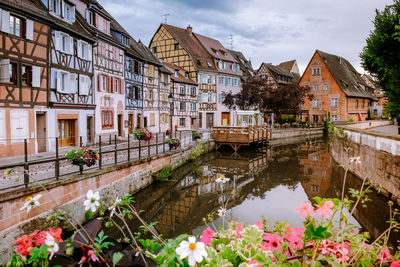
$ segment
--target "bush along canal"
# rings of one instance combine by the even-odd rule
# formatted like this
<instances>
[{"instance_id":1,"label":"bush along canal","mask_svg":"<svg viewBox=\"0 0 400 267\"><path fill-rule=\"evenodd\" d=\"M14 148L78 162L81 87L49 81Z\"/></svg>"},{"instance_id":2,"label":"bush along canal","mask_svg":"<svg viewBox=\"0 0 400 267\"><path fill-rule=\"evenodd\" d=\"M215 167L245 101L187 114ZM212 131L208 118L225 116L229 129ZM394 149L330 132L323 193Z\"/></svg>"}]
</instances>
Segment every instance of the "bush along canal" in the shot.
<instances>
[{"instance_id":1,"label":"bush along canal","mask_svg":"<svg viewBox=\"0 0 400 267\"><path fill-rule=\"evenodd\" d=\"M396 248L400 239L397 207L374 190L374 186L367 180L361 180L347 171L350 165L360 164L357 156L351 157L348 163L338 166L330 156L329 143L319 138L313 138L294 144L266 148L261 151L249 150L232 155L231 151L221 151L200 155L202 148L191 156L189 162L180 162L178 168L166 167L156 175L157 181L134 195L126 195L112 199L93 191L88 192L84 203L88 222L83 226L73 219L74 210L57 212L48 218L55 227L26 234L17 241L15 255L7 266L21 266L29 264L36 266L151 266L356 266L400 266L399 255ZM28 201L27 207L40 205L34 198Z\"/></svg>"}]
</instances>

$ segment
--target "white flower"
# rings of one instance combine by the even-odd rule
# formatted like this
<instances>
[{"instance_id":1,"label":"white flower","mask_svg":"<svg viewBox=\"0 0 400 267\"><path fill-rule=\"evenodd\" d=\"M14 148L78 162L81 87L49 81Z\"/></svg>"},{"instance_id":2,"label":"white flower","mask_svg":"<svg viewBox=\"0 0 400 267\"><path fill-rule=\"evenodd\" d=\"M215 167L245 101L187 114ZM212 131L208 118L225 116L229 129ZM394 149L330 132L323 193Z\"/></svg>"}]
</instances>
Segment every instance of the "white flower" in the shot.
<instances>
[{"instance_id":1,"label":"white flower","mask_svg":"<svg viewBox=\"0 0 400 267\"><path fill-rule=\"evenodd\" d=\"M50 254L50 260L53 256L55 252L56 253L59 249L59 246L57 242L56 241L53 236L52 236L48 233L47 233L45 241L45 243L48 247L47 249Z\"/></svg>"},{"instance_id":2,"label":"white flower","mask_svg":"<svg viewBox=\"0 0 400 267\"><path fill-rule=\"evenodd\" d=\"M29 213L32 207L39 206L40 204L38 200L41 196L41 194L39 194L34 197L27 197L24 204L20 209L20 210L27 209L27 213Z\"/></svg>"},{"instance_id":3,"label":"white flower","mask_svg":"<svg viewBox=\"0 0 400 267\"><path fill-rule=\"evenodd\" d=\"M222 208L218 209L218 215L221 217L225 216L225 215L227 211L225 208L221 207Z\"/></svg>"},{"instance_id":4,"label":"white flower","mask_svg":"<svg viewBox=\"0 0 400 267\"><path fill-rule=\"evenodd\" d=\"M89 190L86 195L87 199L84 202L85 209L86 211L90 209L92 212L96 212L98 206L100 206L99 199L100 201L100 197L99 192L94 192L91 190Z\"/></svg>"},{"instance_id":5,"label":"white flower","mask_svg":"<svg viewBox=\"0 0 400 267\"><path fill-rule=\"evenodd\" d=\"M361 164L360 157L359 156L357 157L351 157L349 160L351 165L353 163L356 164Z\"/></svg>"},{"instance_id":6,"label":"white flower","mask_svg":"<svg viewBox=\"0 0 400 267\"><path fill-rule=\"evenodd\" d=\"M193 236L188 238L188 241L185 240L181 242L179 246L176 250L176 254L180 255L180 259L184 259L184 258L188 257L188 261L190 266L194 266L198 261L198 263L202 262L203 258L207 256L207 252L206 252L204 243L200 242L196 242L196 238Z\"/></svg>"},{"instance_id":7,"label":"white flower","mask_svg":"<svg viewBox=\"0 0 400 267\"><path fill-rule=\"evenodd\" d=\"M225 178L225 176L224 175L220 175L220 177L216 179L217 184L218 183L220 183L224 184L230 180L229 178Z\"/></svg>"},{"instance_id":8,"label":"white flower","mask_svg":"<svg viewBox=\"0 0 400 267\"><path fill-rule=\"evenodd\" d=\"M120 200L118 196L113 203L109 208L110 212L111 210L110 217L112 217L115 211L115 209L119 204L121 202L121 198Z\"/></svg>"}]
</instances>

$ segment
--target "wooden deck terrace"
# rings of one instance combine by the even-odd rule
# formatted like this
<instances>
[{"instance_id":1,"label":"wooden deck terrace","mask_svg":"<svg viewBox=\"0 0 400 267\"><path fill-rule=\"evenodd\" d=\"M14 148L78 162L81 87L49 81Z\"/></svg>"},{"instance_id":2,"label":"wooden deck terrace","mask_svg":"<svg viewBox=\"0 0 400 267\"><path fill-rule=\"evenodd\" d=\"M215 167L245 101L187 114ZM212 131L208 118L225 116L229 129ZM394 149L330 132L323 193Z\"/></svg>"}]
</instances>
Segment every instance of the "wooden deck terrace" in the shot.
<instances>
[{"instance_id":1,"label":"wooden deck terrace","mask_svg":"<svg viewBox=\"0 0 400 267\"><path fill-rule=\"evenodd\" d=\"M242 146L249 146L253 143L264 144L271 140L272 133L270 129L266 126L251 126L247 127L214 127L210 137L215 140L217 150L223 145L228 145L232 147L236 151Z\"/></svg>"}]
</instances>

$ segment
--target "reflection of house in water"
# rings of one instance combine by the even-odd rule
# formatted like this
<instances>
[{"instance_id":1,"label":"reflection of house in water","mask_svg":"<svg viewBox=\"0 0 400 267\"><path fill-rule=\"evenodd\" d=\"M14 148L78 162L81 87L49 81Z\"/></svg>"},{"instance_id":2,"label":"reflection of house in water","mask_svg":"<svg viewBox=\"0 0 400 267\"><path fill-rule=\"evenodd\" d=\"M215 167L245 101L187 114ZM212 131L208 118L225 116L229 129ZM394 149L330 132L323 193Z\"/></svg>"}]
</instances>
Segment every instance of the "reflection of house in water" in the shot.
<instances>
[{"instance_id":1,"label":"reflection of house in water","mask_svg":"<svg viewBox=\"0 0 400 267\"><path fill-rule=\"evenodd\" d=\"M301 181L302 186L304 189L309 199L313 202L313 198L317 196L321 197L325 197L328 190L330 186L332 171L331 166L331 158L327 149L322 150L316 151L308 154L300 159L300 164L303 168L304 177Z\"/></svg>"}]
</instances>

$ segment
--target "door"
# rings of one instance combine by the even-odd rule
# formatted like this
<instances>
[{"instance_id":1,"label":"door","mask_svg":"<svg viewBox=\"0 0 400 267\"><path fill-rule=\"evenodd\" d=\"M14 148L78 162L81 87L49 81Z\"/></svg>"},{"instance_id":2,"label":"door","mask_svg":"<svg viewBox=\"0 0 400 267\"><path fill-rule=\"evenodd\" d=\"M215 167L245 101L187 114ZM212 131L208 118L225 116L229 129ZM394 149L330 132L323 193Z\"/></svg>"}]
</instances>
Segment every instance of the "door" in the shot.
<instances>
[{"instance_id":1,"label":"door","mask_svg":"<svg viewBox=\"0 0 400 267\"><path fill-rule=\"evenodd\" d=\"M122 130L123 123L122 119L123 119L121 114L118 114L117 118L118 128L118 136L122 136L123 134L123 128Z\"/></svg>"},{"instance_id":2,"label":"door","mask_svg":"<svg viewBox=\"0 0 400 267\"><path fill-rule=\"evenodd\" d=\"M36 135L37 137L38 153L42 152L46 152L46 115L44 114L36 114L36 131L37 131Z\"/></svg>"},{"instance_id":3,"label":"door","mask_svg":"<svg viewBox=\"0 0 400 267\"><path fill-rule=\"evenodd\" d=\"M199 130L201 128L203 128L203 125L202 120L203 122L202 114L203 113L199 112L198 126Z\"/></svg>"},{"instance_id":4,"label":"door","mask_svg":"<svg viewBox=\"0 0 400 267\"><path fill-rule=\"evenodd\" d=\"M88 143L92 144L93 142L93 118L92 116L88 116L87 119L87 143Z\"/></svg>"},{"instance_id":5,"label":"door","mask_svg":"<svg viewBox=\"0 0 400 267\"><path fill-rule=\"evenodd\" d=\"M144 123L144 128L147 128L148 124L147 126L147 117L144 117L144 121L143 125Z\"/></svg>"},{"instance_id":6,"label":"door","mask_svg":"<svg viewBox=\"0 0 400 267\"><path fill-rule=\"evenodd\" d=\"M137 123L136 128L141 128L140 124L141 126L141 114L137 114L137 118L136 123L136 125Z\"/></svg>"},{"instance_id":7,"label":"door","mask_svg":"<svg viewBox=\"0 0 400 267\"><path fill-rule=\"evenodd\" d=\"M129 128L128 132L129 134L133 134L134 126L134 114L129 114L128 116L129 124Z\"/></svg>"},{"instance_id":8,"label":"door","mask_svg":"<svg viewBox=\"0 0 400 267\"><path fill-rule=\"evenodd\" d=\"M230 113L228 112L222 112L221 117L221 124L222 126L226 126L230 125Z\"/></svg>"},{"instance_id":9,"label":"door","mask_svg":"<svg viewBox=\"0 0 400 267\"><path fill-rule=\"evenodd\" d=\"M76 138L75 134L76 124L76 120L74 119L59 119L58 122L58 127L59 145L60 147L71 146L75 146L76 144Z\"/></svg>"},{"instance_id":10,"label":"door","mask_svg":"<svg viewBox=\"0 0 400 267\"><path fill-rule=\"evenodd\" d=\"M207 113L206 116L206 128L213 128L214 122L214 114L212 113Z\"/></svg>"}]
</instances>

